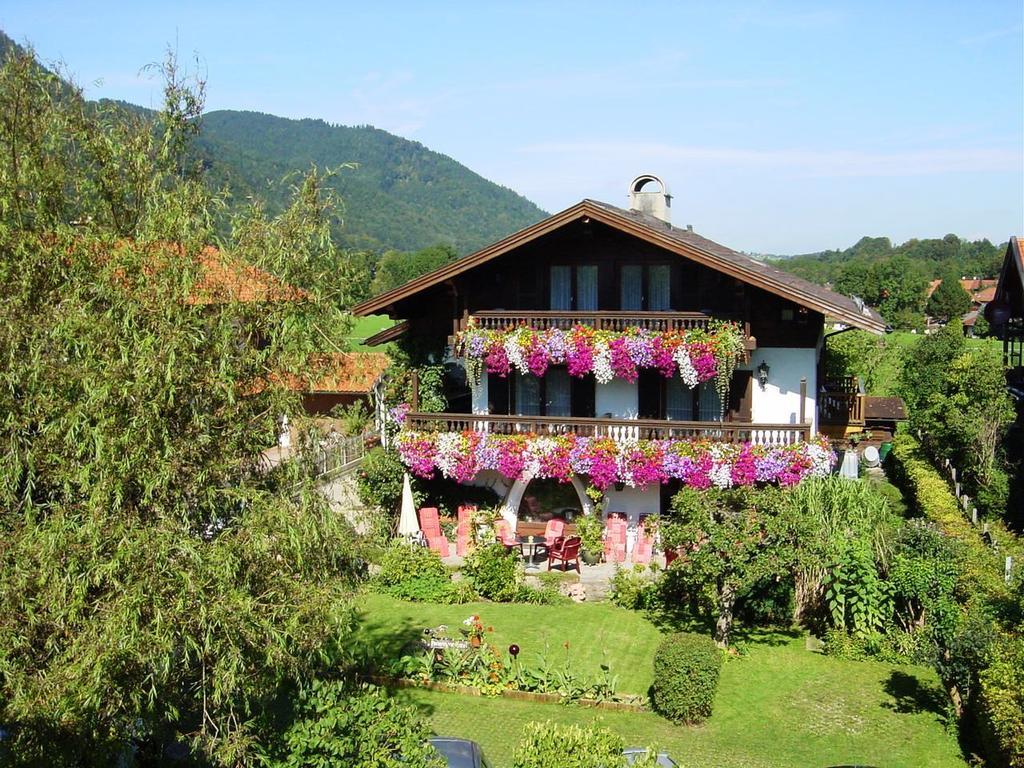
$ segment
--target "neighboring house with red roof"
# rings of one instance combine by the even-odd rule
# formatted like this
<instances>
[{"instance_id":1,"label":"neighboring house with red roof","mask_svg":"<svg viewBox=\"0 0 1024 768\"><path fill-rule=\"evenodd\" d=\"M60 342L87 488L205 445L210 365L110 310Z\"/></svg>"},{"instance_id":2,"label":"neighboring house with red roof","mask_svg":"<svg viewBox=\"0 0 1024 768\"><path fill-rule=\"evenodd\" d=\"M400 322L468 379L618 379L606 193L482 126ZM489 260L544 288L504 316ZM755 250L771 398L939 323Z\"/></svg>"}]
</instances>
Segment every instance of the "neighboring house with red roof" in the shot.
<instances>
[{"instance_id":1,"label":"neighboring house with red roof","mask_svg":"<svg viewBox=\"0 0 1024 768\"><path fill-rule=\"evenodd\" d=\"M995 296L998 280L983 278L963 278L959 280L961 287L971 296L971 309L962 316L962 324L967 335L973 335L973 329L978 317L987 303L991 302ZM942 282L941 278L930 281L926 296L930 297Z\"/></svg>"}]
</instances>

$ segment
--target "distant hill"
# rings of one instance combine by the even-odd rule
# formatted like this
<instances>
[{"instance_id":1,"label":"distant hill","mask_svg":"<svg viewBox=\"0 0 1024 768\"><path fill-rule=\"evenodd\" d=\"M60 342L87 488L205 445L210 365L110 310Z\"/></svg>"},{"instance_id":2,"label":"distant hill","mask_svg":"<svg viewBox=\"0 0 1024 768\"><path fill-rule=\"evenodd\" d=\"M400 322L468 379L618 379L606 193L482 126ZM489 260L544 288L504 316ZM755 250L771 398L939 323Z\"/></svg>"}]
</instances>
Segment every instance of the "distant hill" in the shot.
<instances>
[{"instance_id":1,"label":"distant hill","mask_svg":"<svg viewBox=\"0 0 1024 768\"><path fill-rule=\"evenodd\" d=\"M332 125L317 119L293 120L255 112L225 110L205 113L197 149L215 185L229 185L237 201L256 194L266 201L271 212L278 212L287 202L290 184L282 181L287 176L306 171L314 164L322 170L353 162L358 167L342 170L329 183L344 202L343 225L336 234L345 245L377 249L415 250L441 243L452 245L459 254L471 252L544 218L547 214L520 194L489 181L453 159L420 144L369 126L355 127ZM0 57L19 46L0 32ZM113 102L129 110L148 113L146 109L122 102Z\"/></svg>"},{"instance_id":2,"label":"distant hill","mask_svg":"<svg viewBox=\"0 0 1024 768\"><path fill-rule=\"evenodd\" d=\"M849 271L859 265L888 261L903 256L924 278L935 279L951 272L964 277L997 277L1007 244L995 245L986 239L973 241L964 240L953 234L941 238L912 239L895 246L888 237L863 237L855 244L845 249L795 255L758 255L761 259L773 262L779 267L812 281L824 284L840 282L844 271Z\"/></svg>"}]
</instances>

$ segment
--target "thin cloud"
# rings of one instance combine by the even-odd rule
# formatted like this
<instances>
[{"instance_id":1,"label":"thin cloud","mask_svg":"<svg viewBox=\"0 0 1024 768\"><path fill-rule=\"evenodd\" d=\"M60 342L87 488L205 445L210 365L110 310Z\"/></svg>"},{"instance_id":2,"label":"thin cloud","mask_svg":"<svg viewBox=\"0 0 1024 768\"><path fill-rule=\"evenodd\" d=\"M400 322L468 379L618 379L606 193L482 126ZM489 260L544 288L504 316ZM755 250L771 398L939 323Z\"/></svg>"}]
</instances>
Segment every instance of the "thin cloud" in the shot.
<instances>
[{"instance_id":1,"label":"thin cloud","mask_svg":"<svg viewBox=\"0 0 1024 768\"><path fill-rule=\"evenodd\" d=\"M663 143L582 141L578 142L550 142L523 146L520 151L527 154L564 155L597 155L606 163L613 158L637 162L676 161L696 165L724 167L784 169L811 176L875 177L912 176L964 172L1012 171L1018 168L1024 159L1020 150L993 148L952 148L882 152L854 150L761 149L672 145Z\"/></svg>"}]
</instances>

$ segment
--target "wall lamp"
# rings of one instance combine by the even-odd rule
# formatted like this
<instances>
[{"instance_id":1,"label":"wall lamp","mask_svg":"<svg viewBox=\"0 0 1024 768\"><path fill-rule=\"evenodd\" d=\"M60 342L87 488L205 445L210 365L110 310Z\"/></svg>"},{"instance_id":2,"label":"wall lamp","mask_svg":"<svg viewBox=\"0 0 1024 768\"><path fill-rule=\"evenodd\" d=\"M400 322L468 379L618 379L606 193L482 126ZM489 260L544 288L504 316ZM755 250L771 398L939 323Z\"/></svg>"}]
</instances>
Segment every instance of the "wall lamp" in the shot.
<instances>
[{"instance_id":1,"label":"wall lamp","mask_svg":"<svg viewBox=\"0 0 1024 768\"><path fill-rule=\"evenodd\" d=\"M770 369L766 362L763 360L758 366L756 370L757 370L758 379L761 389L764 390L767 384Z\"/></svg>"}]
</instances>

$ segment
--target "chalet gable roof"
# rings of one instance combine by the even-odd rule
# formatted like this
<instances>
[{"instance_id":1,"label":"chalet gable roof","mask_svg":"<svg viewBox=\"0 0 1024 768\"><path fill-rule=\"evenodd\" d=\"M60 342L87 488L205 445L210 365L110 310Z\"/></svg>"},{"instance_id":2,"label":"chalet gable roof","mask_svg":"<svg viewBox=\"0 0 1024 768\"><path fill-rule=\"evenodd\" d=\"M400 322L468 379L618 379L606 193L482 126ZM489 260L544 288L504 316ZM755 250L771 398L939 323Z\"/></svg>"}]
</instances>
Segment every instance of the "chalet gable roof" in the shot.
<instances>
[{"instance_id":1,"label":"chalet gable roof","mask_svg":"<svg viewBox=\"0 0 1024 768\"><path fill-rule=\"evenodd\" d=\"M986 319L997 304L1011 305L1014 297L1024 297L1024 247L1019 236L1010 236L993 300L986 307ZM1018 313L1022 310L1020 306L1011 306L1011 311Z\"/></svg>"},{"instance_id":2,"label":"chalet gable roof","mask_svg":"<svg viewBox=\"0 0 1024 768\"><path fill-rule=\"evenodd\" d=\"M481 250L450 263L394 289L359 304L353 310L356 315L365 315L388 311L396 303L472 269L577 220L587 217L755 286L809 308L848 325L877 333L885 332L885 324L879 314L862 303L723 246L686 229L679 229L657 218L632 210L626 210L597 201L587 199L565 210L511 235Z\"/></svg>"}]
</instances>

